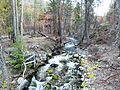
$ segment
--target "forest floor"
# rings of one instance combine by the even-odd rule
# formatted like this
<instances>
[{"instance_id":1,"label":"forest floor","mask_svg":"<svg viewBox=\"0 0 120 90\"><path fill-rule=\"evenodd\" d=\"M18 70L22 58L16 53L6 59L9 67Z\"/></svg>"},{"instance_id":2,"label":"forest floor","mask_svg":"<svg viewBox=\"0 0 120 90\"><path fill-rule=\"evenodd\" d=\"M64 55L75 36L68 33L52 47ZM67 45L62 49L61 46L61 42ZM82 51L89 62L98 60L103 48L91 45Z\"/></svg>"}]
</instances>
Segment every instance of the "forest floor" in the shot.
<instances>
[{"instance_id":1,"label":"forest floor","mask_svg":"<svg viewBox=\"0 0 120 90\"><path fill-rule=\"evenodd\" d=\"M120 90L120 58L118 56L118 49L116 47L110 46L106 44L94 44L93 46L93 44L88 47L88 52L89 50L90 56L88 57L88 61L90 65L92 65L96 63L97 63L99 64L98 68L95 69L91 71L91 72L95 74L95 79L91 79L89 85L90 85L89 90ZM27 44L27 46L34 44L38 44L41 48L45 46L46 45L51 46L52 44L52 42L47 40L46 38L42 37L35 37L31 38L25 37L24 39ZM11 43L5 40L4 42L3 40L3 48L4 46L5 50L7 50L10 44ZM12 80L14 81L13 78Z\"/></svg>"},{"instance_id":2,"label":"forest floor","mask_svg":"<svg viewBox=\"0 0 120 90\"><path fill-rule=\"evenodd\" d=\"M91 71L96 75L96 79L92 80L91 79L90 85L92 89L89 90L95 90L93 89L98 90L120 90L120 64L119 60L120 62L120 57L118 57L118 51L119 53L118 49L112 46L111 46L104 44L102 45L94 45L91 47L88 48L91 50L89 50L92 56L89 58L87 59L90 60L91 65L92 64L95 63L99 63L99 68L96 68L98 69Z\"/></svg>"}]
</instances>

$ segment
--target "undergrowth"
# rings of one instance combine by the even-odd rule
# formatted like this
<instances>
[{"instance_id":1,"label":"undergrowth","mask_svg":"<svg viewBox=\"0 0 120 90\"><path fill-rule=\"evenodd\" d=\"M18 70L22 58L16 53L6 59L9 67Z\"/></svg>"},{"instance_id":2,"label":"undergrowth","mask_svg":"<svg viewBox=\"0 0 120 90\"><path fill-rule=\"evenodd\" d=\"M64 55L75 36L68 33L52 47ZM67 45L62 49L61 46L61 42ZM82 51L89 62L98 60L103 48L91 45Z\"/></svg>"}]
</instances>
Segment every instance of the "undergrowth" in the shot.
<instances>
[{"instance_id":1,"label":"undergrowth","mask_svg":"<svg viewBox=\"0 0 120 90\"><path fill-rule=\"evenodd\" d=\"M18 34L16 38L15 43L13 45L14 51L13 49L11 53L12 55L11 60L11 64L12 64L14 69L19 70L21 70L22 65L25 59L24 60L24 55L25 49L23 41L20 35Z\"/></svg>"}]
</instances>

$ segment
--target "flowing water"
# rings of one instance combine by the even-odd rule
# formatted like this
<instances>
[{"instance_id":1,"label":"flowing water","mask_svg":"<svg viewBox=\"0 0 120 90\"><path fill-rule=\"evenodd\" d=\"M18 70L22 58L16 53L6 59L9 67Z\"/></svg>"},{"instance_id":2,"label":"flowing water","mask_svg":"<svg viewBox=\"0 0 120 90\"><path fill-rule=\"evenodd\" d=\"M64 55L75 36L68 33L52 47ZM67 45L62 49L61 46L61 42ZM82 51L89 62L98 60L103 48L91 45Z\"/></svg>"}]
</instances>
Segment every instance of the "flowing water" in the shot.
<instances>
[{"instance_id":1,"label":"flowing water","mask_svg":"<svg viewBox=\"0 0 120 90\"><path fill-rule=\"evenodd\" d=\"M35 86L31 86L30 85L29 90L80 90L81 88L81 86L80 86L84 80L83 71L84 70L80 68L81 56L83 59L86 55L86 52L84 52L80 50L79 54L64 54L55 56L47 62L49 63L39 69L39 72L37 74L37 81L34 76L32 82L33 82L37 85ZM82 52L84 53L81 53ZM82 55L79 55L80 54Z\"/></svg>"},{"instance_id":2,"label":"flowing water","mask_svg":"<svg viewBox=\"0 0 120 90\"><path fill-rule=\"evenodd\" d=\"M32 78L32 81L29 87L29 90L81 90L82 88L81 83L85 80L84 75L84 67L81 67L81 59L85 59L87 56L87 51L82 50L75 47L75 46L78 42L78 41L74 39L70 39L72 40L67 43L66 43L64 48L66 52L66 53L59 55L55 56L49 60L48 59L48 64L45 64L47 65L41 67L38 71L35 79L35 77Z\"/></svg>"}]
</instances>

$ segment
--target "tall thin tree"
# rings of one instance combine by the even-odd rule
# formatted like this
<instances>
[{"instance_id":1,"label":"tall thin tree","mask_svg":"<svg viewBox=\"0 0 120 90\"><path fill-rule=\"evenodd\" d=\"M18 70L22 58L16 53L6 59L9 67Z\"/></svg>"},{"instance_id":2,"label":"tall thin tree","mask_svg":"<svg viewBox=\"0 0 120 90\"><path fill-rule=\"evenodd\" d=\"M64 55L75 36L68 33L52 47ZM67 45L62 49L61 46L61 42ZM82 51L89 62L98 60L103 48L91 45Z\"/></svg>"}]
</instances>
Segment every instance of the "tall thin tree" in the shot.
<instances>
[{"instance_id":1,"label":"tall thin tree","mask_svg":"<svg viewBox=\"0 0 120 90\"><path fill-rule=\"evenodd\" d=\"M24 0L22 0L21 3L21 20L20 25L21 23L20 27L21 25L21 31L20 29L21 34L21 38L23 38L23 19L24 11L23 13L24 9Z\"/></svg>"},{"instance_id":2,"label":"tall thin tree","mask_svg":"<svg viewBox=\"0 0 120 90\"><path fill-rule=\"evenodd\" d=\"M12 0L13 13L13 25L14 29L13 27L14 31L14 40L15 40L17 35L19 32L19 27L18 14L18 5L16 4L18 4L17 0Z\"/></svg>"}]
</instances>

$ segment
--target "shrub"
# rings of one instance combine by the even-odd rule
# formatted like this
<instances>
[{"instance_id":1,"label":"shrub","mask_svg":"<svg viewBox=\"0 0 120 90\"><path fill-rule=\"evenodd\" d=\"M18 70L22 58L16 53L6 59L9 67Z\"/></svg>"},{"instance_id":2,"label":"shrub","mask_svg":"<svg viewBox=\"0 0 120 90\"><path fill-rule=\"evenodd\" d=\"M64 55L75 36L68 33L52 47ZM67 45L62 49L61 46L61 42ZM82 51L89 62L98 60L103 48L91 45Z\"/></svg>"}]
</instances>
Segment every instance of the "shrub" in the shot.
<instances>
[{"instance_id":1,"label":"shrub","mask_svg":"<svg viewBox=\"0 0 120 90\"><path fill-rule=\"evenodd\" d=\"M22 65L24 61L24 54L25 48L22 40L20 36L19 34L16 38L16 40L14 44L13 43L13 47L16 49L11 52L12 55L11 60L11 64L12 64L14 69L16 69L20 70Z\"/></svg>"}]
</instances>

